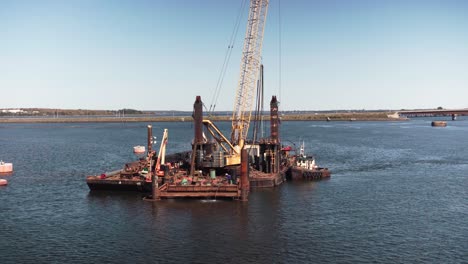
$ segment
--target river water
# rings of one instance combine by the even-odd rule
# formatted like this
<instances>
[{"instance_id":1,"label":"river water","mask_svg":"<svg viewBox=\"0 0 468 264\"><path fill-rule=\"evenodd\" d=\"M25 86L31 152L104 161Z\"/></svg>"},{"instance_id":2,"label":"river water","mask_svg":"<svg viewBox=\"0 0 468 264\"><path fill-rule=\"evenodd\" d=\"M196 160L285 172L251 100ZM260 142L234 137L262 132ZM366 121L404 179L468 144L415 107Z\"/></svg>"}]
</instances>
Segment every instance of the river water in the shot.
<instances>
[{"instance_id":1,"label":"river water","mask_svg":"<svg viewBox=\"0 0 468 264\"><path fill-rule=\"evenodd\" d=\"M213 200L167 200L155 203L142 201L142 193L89 192L84 176L118 169L126 162L135 159L131 147L146 143L146 123L91 124L0 124L0 159L14 163L14 175L0 177L9 180L9 185L0 188L0 263L286 263L468 263L468 118L462 118L443 128L430 127L430 119L418 119L402 122L282 122L281 131L284 144L305 142L306 152L315 154L318 164L331 169L333 173L329 180L309 182L287 183L274 189L252 191L248 202ZM169 129L168 153L189 149L193 133L192 123L153 123L154 134L160 138L164 127ZM220 122L221 129L227 130L230 124Z\"/></svg>"}]
</instances>

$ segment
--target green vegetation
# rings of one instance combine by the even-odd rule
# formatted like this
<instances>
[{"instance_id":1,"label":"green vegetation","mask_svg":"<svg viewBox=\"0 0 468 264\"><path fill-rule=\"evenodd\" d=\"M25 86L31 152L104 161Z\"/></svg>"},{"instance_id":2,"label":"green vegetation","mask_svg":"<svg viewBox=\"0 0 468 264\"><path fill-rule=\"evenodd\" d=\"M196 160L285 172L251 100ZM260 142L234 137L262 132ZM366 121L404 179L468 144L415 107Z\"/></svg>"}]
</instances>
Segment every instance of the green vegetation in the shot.
<instances>
[{"instance_id":1,"label":"green vegetation","mask_svg":"<svg viewBox=\"0 0 468 264\"><path fill-rule=\"evenodd\" d=\"M126 116L127 112L125 110L125 116L121 115L119 116L115 115L115 111L112 115L104 116L83 115L78 117L67 117L64 115L60 115L52 117L29 117L0 119L0 123L67 123L90 122L112 122L116 123L121 122L192 122L193 118L189 115L169 116L153 115L137 117L134 116L130 117ZM404 119L387 118L390 112L336 112L334 113L293 113L281 114L281 120L286 121L353 121L391 121L406 120ZM207 118L213 121L231 121L231 115L215 115ZM270 116L268 115L264 115L263 120L269 120Z\"/></svg>"},{"instance_id":2,"label":"green vegetation","mask_svg":"<svg viewBox=\"0 0 468 264\"><path fill-rule=\"evenodd\" d=\"M121 109L117 111L118 113L126 115L130 115L143 114L143 112L138 110L132 109L128 109L124 108L126 109Z\"/></svg>"},{"instance_id":3,"label":"green vegetation","mask_svg":"<svg viewBox=\"0 0 468 264\"><path fill-rule=\"evenodd\" d=\"M14 117L19 116L23 117L32 116L36 117L39 116L103 116L126 115L133 115L144 114L144 112L139 110L131 109L109 110L98 110L76 109L61 109L39 108L18 108L14 109L0 109L0 116L9 116Z\"/></svg>"}]
</instances>

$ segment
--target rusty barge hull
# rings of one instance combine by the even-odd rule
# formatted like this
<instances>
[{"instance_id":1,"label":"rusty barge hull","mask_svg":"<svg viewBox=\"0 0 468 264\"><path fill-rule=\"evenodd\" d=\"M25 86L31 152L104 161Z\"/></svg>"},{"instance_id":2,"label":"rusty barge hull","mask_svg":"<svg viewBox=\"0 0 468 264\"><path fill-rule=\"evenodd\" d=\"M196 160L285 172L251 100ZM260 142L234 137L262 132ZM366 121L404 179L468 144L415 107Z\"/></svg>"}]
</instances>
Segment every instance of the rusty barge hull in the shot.
<instances>
[{"instance_id":1,"label":"rusty barge hull","mask_svg":"<svg viewBox=\"0 0 468 264\"><path fill-rule=\"evenodd\" d=\"M192 185L181 185L164 183L164 177L158 177L159 191L160 198L200 197L229 197L236 198L240 197L240 192L241 188L239 184L223 184L214 186ZM85 179L90 191L101 190L128 191L142 192L147 193L152 193L152 186L151 182L147 182L142 176L129 179L123 177L120 173L112 176L89 176ZM272 188L281 185L286 179L285 169L279 173L266 173L252 169L249 173L249 179L250 188ZM221 178L219 175L217 178Z\"/></svg>"},{"instance_id":2,"label":"rusty barge hull","mask_svg":"<svg viewBox=\"0 0 468 264\"><path fill-rule=\"evenodd\" d=\"M159 188L159 198L165 199L172 198L234 198L232 199L240 198L241 194L240 186L236 184L225 185L215 186L183 186L164 184Z\"/></svg>"},{"instance_id":3,"label":"rusty barge hull","mask_svg":"<svg viewBox=\"0 0 468 264\"><path fill-rule=\"evenodd\" d=\"M86 182L90 190L94 191L95 190L105 190L126 191L149 192L152 190L151 183L146 182L145 180L135 179L100 179L99 176L89 176L86 178Z\"/></svg>"},{"instance_id":4,"label":"rusty barge hull","mask_svg":"<svg viewBox=\"0 0 468 264\"><path fill-rule=\"evenodd\" d=\"M104 190L127 191L145 192L149 193L152 192L152 188L151 183L146 182L145 180L119 179L100 179L99 176L87 176L86 182L90 190ZM202 197L206 197L206 193L212 192L214 194L209 196L219 196L233 197L239 195L235 195L232 187L227 188L225 187L212 187L207 189L205 186L184 186L170 185L168 191L164 190L161 190L161 198L168 197L178 197L183 195L173 194L176 192L186 193L195 192L200 192L200 195L186 195L189 197L193 196L194 197L198 196ZM254 176L249 178L250 188L272 188L281 185L285 180L285 174L267 174L269 175ZM219 194L223 192L228 190L229 194Z\"/></svg>"},{"instance_id":5,"label":"rusty barge hull","mask_svg":"<svg viewBox=\"0 0 468 264\"><path fill-rule=\"evenodd\" d=\"M281 171L278 173L264 173L260 171L254 170L250 171L249 176L250 187L253 188L272 188L280 185L284 182L286 181L286 170L289 168L285 168L285 169Z\"/></svg>"},{"instance_id":6,"label":"rusty barge hull","mask_svg":"<svg viewBox=\"0 0 468 264\"><path fill-rule=\"evenodd\" d=\"M171 185L166 183L159 187L159 198L203 198L239 198L241 194L240 186L236 185L205 186L193 185ZM145 180L129 179L100 179L99 176L87 176L86 183L91 191L109 190L112 191L129 191L147 193L152 193L152 186L151 182L146 182Z\"/></svg>"}]
</instances>

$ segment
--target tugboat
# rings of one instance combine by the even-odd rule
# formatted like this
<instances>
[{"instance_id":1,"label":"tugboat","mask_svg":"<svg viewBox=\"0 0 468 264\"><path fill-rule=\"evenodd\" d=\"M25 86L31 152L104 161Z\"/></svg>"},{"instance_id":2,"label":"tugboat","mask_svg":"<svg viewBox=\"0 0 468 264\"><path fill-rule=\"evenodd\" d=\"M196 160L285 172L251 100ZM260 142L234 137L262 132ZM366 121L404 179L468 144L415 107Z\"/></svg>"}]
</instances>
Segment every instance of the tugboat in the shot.
<instances>
[{"instance_id":1,"label":"tugboat","mask_svg":"<svg viewBox=\"0 0 468 264\"><path fill-rule=\"evenodd\" d=\"M288 173L290 180L312 180L325 178L329 178L331 175L331 171L326 168L318 167L316 164L314 156L309 156L311 157L305 155L304 146L304 141L300 147L300 152L293 160L293 164L290 169L290 173Z\"/></svg>"},{"instance_id":2,"label":"tugboat","mask_svg":"<svg viewBox=\"0 0 468 264\"><path fill-rule=\"evenodd\" d=\"M447 126L447 122L443 121L432 121L431 124L432 127L445 127Z\"/></svg>"}]
</instances>

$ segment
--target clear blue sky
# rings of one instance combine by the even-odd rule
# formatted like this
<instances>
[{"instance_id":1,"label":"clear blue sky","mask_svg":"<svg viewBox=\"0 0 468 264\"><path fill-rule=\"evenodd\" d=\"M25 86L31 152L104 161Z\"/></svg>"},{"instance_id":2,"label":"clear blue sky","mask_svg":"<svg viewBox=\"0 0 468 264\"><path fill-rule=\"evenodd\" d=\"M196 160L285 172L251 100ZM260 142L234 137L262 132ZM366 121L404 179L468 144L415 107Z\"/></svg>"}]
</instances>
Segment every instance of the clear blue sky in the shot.
<instances>
[{"instance_id":1,"label":"clear blue sky","mask_svg":"<svg viewBox=\"0 0 468 264\"><path fill-rule=\"evenodd\" d=\"M212 95L242 0L168 0L164 1L116 0L36 1L0 0L0 108L27 107L105 109L134 108L144 110L191 110L196 95L200 95L208 106L211 102ZM271 0L264 39L265 91L267 101L274 94L280 96L282 110L376 109L431 108L441 106L448 108L468 108L468 1L442 0L438 1L360 0L281 0L282 53L281 90L279 83L279 40L278 36L279 0ZM248 9L243 12L242 22L216 110L232 110L239 71L240 58Z\"/></svg>"}]
</instances>

